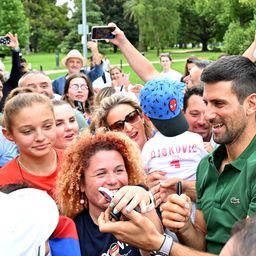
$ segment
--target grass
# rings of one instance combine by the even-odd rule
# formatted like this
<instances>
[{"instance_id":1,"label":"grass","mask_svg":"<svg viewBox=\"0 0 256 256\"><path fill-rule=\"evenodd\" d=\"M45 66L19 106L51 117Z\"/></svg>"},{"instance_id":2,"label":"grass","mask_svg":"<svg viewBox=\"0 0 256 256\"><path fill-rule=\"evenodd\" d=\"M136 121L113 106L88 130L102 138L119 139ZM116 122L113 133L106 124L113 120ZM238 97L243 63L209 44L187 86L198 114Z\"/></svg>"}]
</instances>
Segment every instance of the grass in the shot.
<instances>
[{"instance_id":1,"label":"grass","mask_svg":"<svg viewBox=\"0 0 256 256\"><path fill-rule=\"evenodd\" d=\"M173 60L172 68L184 74L185 59L189 57L194 56L205 59L216 60L221 53L219 52L202 52L199 50L191 50L187 51L174 49L169 49L164 52L170 52ZM60 66L59 68L56 68L56 58L55 53L32 53L28 55L24 55L24 58L26 58L27 62L31 63L32 69L37 70L41 70L41 69L45 71L50 70L57 70L66 68L61 64L61 60L64 56L64 54L60 54L59 58ZM114 65L127 64L127 61L119 51L115 55L112 51L108 51L106 54L109 59L111 64ZM129 66L123 66L123 73L130 73L130 81L133 83L143 83L137 75L133 71ZM159 60L155 50L151 50L146 52L145 53L145 57L151 61L158 62ZM8 56L3 60L7 70L11 70L11 57ZM61 71L58 73L49 75L51 79L54 79L66 73ZM155 68L160 71L161 67L159 63L153 63ZM174 60L181 60L177 62Z\"/></svg>"}]
</instances>

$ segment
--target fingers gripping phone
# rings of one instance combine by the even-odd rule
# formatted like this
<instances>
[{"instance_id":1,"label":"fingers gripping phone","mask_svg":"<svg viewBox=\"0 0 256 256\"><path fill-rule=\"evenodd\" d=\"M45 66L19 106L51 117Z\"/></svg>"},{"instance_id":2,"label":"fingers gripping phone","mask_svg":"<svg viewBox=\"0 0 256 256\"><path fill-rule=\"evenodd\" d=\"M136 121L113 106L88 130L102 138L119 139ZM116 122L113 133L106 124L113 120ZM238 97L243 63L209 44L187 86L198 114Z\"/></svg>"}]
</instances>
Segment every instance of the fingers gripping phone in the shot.
<instances>
[{"instance_id":1,"label":"fingers gripping phone","mask_svg":"<svg viewBox=\"0 0 256 256\"><path fill-rule=\"evenodd\" d=\"M83 114L85 111L84 106L83 108L83 103L82 102L78 100L74 100L74 104L78 111L79 111Z\"/></svg>"},{"instance_id":2,"label":"fingers gripping phone","mask_svg":"<svg viewBox=\"0 0 256 256\"><path fill-rule=\"evenodd\" d=\"M0 44L5 45L9 44L11 41L9 37L5 36L0 36Z\"/></svg>"},{"instance_id":3,"label":"fingers gripping phone","mask_svg":"<svg viewBox=\"0 0 256 256\"><path fill-rule=\"evenodd\" d=\"M115 30L115 27L103 26L94 26L92 27L91 38L93 40L101 40L112 39L116 36L111 33Z\"/></svg>"},{"instance_id":4,"label":"fingers gripping phone","mask_svg":"<svg viewBox=\"0 0 256 256\"><path fill-rule=\"evenodd\" d=\"M114 195L114 193L108 189L104 187L99 187L98 189L99 191L104 197L108 202L112 202L111 201ZM116 221L120 220L120 218L122 214L123 213L119 212L116 214L113 213L113 211L110 212L111 217L115 219Z\"/></svg>"}]
</instances>

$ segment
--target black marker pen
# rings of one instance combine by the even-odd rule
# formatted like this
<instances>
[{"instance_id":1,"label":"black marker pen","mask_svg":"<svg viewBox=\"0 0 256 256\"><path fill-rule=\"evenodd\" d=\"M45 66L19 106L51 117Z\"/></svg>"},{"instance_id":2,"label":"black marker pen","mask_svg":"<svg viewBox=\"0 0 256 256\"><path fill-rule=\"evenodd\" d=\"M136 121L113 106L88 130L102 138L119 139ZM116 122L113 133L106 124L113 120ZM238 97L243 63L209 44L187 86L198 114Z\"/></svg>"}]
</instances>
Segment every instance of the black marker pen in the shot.
<instances>
[{"instance_id":1,"label":"black marker pen","mask_svg":"<svg viewBox=\"0 0 256 256\"><path fill-rule=\"evenodd\" d=\"M182 182L180 181L179 180L176 186L176 194L181 195L182 193Z\"/></svg>"}]
</instances>

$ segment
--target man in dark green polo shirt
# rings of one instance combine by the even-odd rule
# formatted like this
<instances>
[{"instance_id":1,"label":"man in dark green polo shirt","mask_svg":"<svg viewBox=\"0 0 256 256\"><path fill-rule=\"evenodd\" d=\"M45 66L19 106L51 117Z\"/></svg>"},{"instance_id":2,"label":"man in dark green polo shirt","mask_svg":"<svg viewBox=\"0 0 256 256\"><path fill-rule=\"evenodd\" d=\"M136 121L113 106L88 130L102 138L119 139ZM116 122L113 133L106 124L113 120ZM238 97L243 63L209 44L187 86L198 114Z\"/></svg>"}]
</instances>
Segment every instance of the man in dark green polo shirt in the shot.
<instances>
[{"instance_id":1,"label":"man in dark green polo shirt","mask_svg":"<svg viewBox=\"0 0 256 256\"><path fill-rule=\"evenodd\" d=\"M196 188L197 192L197 210L195 224L193 225L188 217L188 212L184 206L188 199L179 197L175 195L169 195L168 202L164 207L164 213L168 213L167 217L164 221L171 230L175 231L181 242L198 250L207 251L211 253L218 254L224 245L230 237L230 232L235 222L246 218L256 212L256 137L255 139L256 125L255 115L256 111L256 66L249 59L239 56L230 56L219 60L207 67L202 74L201 79L204 83L204 93L203 98L207 105L205 113L205 117L212 127L214 141L221 145L201 161L198 167L197 174ZM199 254L195 253L190 253L191 256Z\"/></svg>"},{"instance_id":2,"label":"man in dark green polo shirt","mask_svg":"<svg viewBox=\"0 0 256 256\"><path fill-rule=\"evenodd\" d=\"M175 194L169 195L167 202L162 207L163 224L176 234L182 244L167 242L170 246L168 254L162 252L151 255L200 256L218 254L230 236L231 229L236 221L242 220L256 212L256 155L256 140L255 136L256 126L256 65L246 58L241 56L230 56L221 59L211 64L203 71L201 79L204 83L204 99L206 106L205 117L212 127L214 141L221 145L204 159L198 167L196 188L198 196L196 218L194 225L190 220L191 206L190 199L184 193L180 196ZM134 212L127 214L123 209L123 213L131 220L120 223L111 223L102 217L98 220L101 232L113 232L118 239L148 251L157 250L167 246L165 237L156 231L153 225L141 214ZM137 56L134 50L122 33L117 29L115 33L117 37L111 41L119 46L125 57L134 56L131 64L137 73L146 80L157 74L154 70L146 77L141 76L146 72L140 69L136 69L136 62L141 64L146 61L141 56Z\"/></svg>"}]
</instances>

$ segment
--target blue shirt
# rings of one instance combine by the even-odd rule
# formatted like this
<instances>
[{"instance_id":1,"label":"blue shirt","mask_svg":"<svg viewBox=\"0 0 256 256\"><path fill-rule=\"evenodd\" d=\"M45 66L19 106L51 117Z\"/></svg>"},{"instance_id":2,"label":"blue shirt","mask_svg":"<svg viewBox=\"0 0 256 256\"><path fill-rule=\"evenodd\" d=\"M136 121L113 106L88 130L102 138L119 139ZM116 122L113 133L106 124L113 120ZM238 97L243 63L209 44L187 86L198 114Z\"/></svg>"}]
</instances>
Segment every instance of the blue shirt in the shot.
<instances>
[{"instance_id":1,"label":"blue shirt","mask_svg":"<svg viewBox=\"0 0 256 256\"><path fill-rule=\"evenodd\" d=\"M138 248L132 247L127 244L117 240L113 234L109 233L104 233L100 232L99 228L93 221L89 214L88 210L85 210L81 213L75 217L74 221L76 225L79 239L82 256L105 256L118 255L137 256L141 255Z\"/></svg>"},{"instance_id":2,"label":"blue shirt","mask_svg":"<svg viewBox=\"0 0 256 256\"><path fill-rule=\"evenodd\" d=\"M103 64L99 64L101 65L96 65L92 70L88 70L90 71L84 69L80 71L83 73L90 79L91 83L99 77L101 77L103 74ZM63 76L62 76L54 80L52 84L53 85L53 89L54 93L56 93L60 95L63 95L64 93L64 89L67 75Z\"/></svg>"},{"instance_id":3,"label":"blue shirt","mask_svg":"<svg viewBox=\"0 0 256 256\"><path fill-rule=\"evenodd\" d=\"M2 132L2 126L0 126L0 167L4 166L7 163L14 158L19 154L16 144L12 142L5 138L5 137Z\"/></svg>"}]
</instances>

